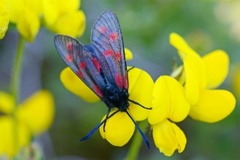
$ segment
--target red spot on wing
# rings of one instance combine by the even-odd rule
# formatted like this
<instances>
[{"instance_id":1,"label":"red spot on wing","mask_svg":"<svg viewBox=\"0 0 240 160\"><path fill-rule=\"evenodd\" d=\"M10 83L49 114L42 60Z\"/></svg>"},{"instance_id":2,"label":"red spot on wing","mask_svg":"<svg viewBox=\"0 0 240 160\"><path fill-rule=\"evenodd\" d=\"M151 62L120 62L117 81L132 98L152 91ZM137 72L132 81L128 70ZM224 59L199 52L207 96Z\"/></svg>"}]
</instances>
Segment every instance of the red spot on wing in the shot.
<instances>
[{"instance_id":1,"label":"red spot on wing","mask_svg":"<svg viewBox=\"0 0 240 160\"><path fill-rule=\"evenodd\" d=\"M124 88L127 89L128 89L128 77L127 73L124 77Z\"/></svg>"},{"instance_id":2,"label":"red spot on wing","mask_svg":"<svg viewBox=\"0 0 240 160\"><path fill-rule=\"evenodd\" d=\"M102 92L98 86L96 84L95 86L94 84L93 89L95 92L99 97L103 97Z\"/></svg>"},{"instance_id":3,"label":"red spot on wing","mask_svg":"<svg viewBox=\"0 0 240 160\"><path fill-rule=\"evenodd\" d=\"M98 27L99 32L103 33L103 34L107 33L108 29L104 26L99 26L101 27Z\"/></svg>"},{"instance_id":4,"label":"red spot on wing","mask_svg":"<svg viewBox=\"0 0 240 160\"><path fill-rule=\"evenodd\" d=\"M79 68L84 69L86 68L86 63L85 62L80 62L79 67Z\"/></svg>"},{"instance_id":5,"label":"red spot on wing","mask_svg":"<svg viewBox=\"0 0 240 160\"><path fill-rule=\"evenodd\" d=\"M119 88L123 88L123 80L121 75L120 74L116 74L115 79L115 81L117 85Z\"/></svg>"},{"instance_id":6,"label":"red spot on wing","mask_svg":"<svg viewBox=\"0 0 240 160\"><path fill-rule=\"evenodd\" d=\"M116 52L115 56L116 54L116 58L119 62L122 58L121 53L120 52Z\"/></svg>"},{"instance_id":7,"label":"red spot on wing","mask_svg":"<svg viewBox=\"0 0 240 160\"><path fill-rule=\"evenodd\" d=\"M101 68L100 64L97 58L92 58L92 61L94 65L98 71L99 72L100 72L100 68Z\"/></svg>"},{"instance_id":8,"label":"red spot on wing","mask_svg":"<svg viewBox=\"0 0 240 160\"><path fill-rule=\"evenodd\" d=\"M67 42L66 47L69 52L73 51L73 47L72 42Z\"/></svg>"},{"instance_id":9,"label":"red spot on wing","mask_svg":"<svg viewBox=\"0 0 240 160\"><path fill-rule=\"evenodd\" d=\"M113 56L114 52L113 50L109 49L103 52L105 53L102 53L106 56Z\"/></svg>"},{"instance_id":10,"label":"red spot on wing","mask_svg":"<svg viewBox=\"0 0 240 160\"><path fill-rule=\"evenodd\" d=\"M114 41L118 39L118 33L117 32L113 32L109 34L109 36L110 40Z\"/></svg>"},{"instance_id":11,"label":"red spot on wing","mask_svg":"<svg viewBox=\"0 0 240 160\"><path fill-rule=\"evenodd\" d=\"M73 57L72 54L68 53L65 58L66 61L68 62L72 62L73 61Z\"/></svg>"},{"instance_id":12,"label":"red spot on wing","mask_svg":"<svg viewBox=\"0 0 240 160\"><path fill-rule=\"evenodd\" d=\"M83 75L81 71L79 70L78 69L77 74L82 80L83 76Z\"/></svg>"}]
</instances>

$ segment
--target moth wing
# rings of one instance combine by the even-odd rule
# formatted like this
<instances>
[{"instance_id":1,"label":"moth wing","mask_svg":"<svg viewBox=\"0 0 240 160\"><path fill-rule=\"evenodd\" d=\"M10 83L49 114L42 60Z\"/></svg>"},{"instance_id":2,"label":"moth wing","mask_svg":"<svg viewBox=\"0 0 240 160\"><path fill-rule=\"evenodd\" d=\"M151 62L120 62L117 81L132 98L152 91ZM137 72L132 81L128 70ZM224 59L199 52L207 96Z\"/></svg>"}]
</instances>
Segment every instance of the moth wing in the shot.
<instances>
[{"instance_id":1,"label":"moth wing","mask_svg":"<svg viewBox=\"0 0 240 160\"><path fill-rule=\"evenodd\" d=\"M109 11L105 11L96 21L93 27L91 35L91 40L92 44L96 50L97 55L102 67L103 72L108 81L112 84L116 86L121 89L128 89L128 81L126 64L124 50L124 45L122 37L122 34L119 22L117 17L114 13Z\"/></svg>"},{"instance_id":2,"label":"moth wing","mask_svg":"<svg viewBox=\"0 0 240 160\"><path fill-rule=\"evenodd\" d=\"M69 36L61 35L56 35L54 38L54 43L57 50L60 55L65 62L80 79L96 94L102 99L103 95L102 90L105 86L104 78L102 77L101 68L99 62L93 49L93 47L89 46L84 46L79 42L75 39Z\"/></svg>"}]
</instances>

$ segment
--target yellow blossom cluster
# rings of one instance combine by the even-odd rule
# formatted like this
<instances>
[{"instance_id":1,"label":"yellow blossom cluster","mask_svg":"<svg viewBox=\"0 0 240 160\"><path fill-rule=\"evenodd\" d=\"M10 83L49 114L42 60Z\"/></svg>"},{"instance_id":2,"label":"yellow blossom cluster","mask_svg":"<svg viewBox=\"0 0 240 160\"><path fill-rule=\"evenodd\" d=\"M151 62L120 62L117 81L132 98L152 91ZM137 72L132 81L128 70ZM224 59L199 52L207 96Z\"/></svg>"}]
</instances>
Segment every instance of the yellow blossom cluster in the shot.
<instances>
[{"instance_id":1,"label":"yellow blossom cluster","mask_svg":"<svg viewBox=\"0 0 240 160\"><path fill-rule=\"evenodd\" d=\"M40 90L30 96L21 102L18 102L19 92L19 83L21 75L20 72L21 70L22 56L24 52L24 41L33 42L42 26L44 26L53 32L70 35L74 37L81 36L85 29L85 15L82 10L80 10L81 0L71 0L67 1L61 0L0 0L0 39L4 38L10 23L15 26L20 35L19 38L19 42L14 62L10 93L0 91L0 159L11 159L20 153L21 150L25 147L29 147L34 137L48 130L53 122L54 116L54 100L52 94L46 90Z\"/></svg>"},{"instance_id":2,"label":"yellow blossom cluster","mask_svg":"<svg viewBox=\"0 0 240 160\"><path fill-rule=\"evenodd\" d=\"M15 24L18 31L27 41L31 42L34 40L40 29L41 25L45 26L49 29L54 32L73 36L74 37L81 36L85 29L85 14L79 9L81 0L71 0L67 1L61 0L2 0L0 3L0 38L3 38L7 30L9 22Z\"/></svg>"}]
</instances>

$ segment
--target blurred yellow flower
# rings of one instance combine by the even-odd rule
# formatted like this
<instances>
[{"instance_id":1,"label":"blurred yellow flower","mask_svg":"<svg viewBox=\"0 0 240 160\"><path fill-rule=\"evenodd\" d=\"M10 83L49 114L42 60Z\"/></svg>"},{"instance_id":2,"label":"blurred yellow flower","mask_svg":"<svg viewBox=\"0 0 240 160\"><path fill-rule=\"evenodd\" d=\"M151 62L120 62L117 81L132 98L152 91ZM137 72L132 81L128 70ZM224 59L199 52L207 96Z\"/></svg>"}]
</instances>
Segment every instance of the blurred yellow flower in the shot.
<instances>
[{"instance_id":1,"label":"blurred yellow flower","mask_svg":"<svg viewBox=\"0 0 240 160\"><path fill-rule=\"evenodd\" d=\"M54 114L54 101L51 93L45 90L40 90L28 98L15 108L14 104L14 100L12 96L4 92L0 92L0 133L1 131L0 138L0 156L10 158L14 156L19 152L22 147L27 146L30 142L33 135L37 135L45 131L49 128L52 123Z\"/></svg>"},{"instance_id":2,"label":"blurred yellow flower","mask_svg":"<svg viewBox=\"0 0 240 160\"><path fill-rule=\"evenodd\" d=\"M152 127L153 132L153 136L154 142L156 146L163 154L167 156L171 156L176 149L180 154L185 148L186 142L186 138L182 130L175 124L172 122L179 122L185 119L189 113L190 105L187 101L185 96L184 89L180 83L172 77L168 76L160 76L156 81L153 88L152 99L152 109L149 114L148 120Z\"/></svg>"},{"instance_id":3,"label":"blurred yellow flower","mask_svg":"<svg viewBox=\"0 0 240 160\"><path fill-rule=\"evenodd\" d=\"M7 1L7 7L9 11L10 18L10 22L15 23L17 28L19 32L27 41L32 42L37 34L40 28L40 20L41 10L42 5L41 4L41 0L11 0Z\"/></svg>"},{"instance_id":4,"label":"blurred yellow flower","mask_svg":"<svg viewBox=\"0 0 240 160\"><path fill-rule=\"evenodd\" d=\"M54 32L61 34L68 35L74 37L81 36L83 33L85 29L86 21L85 15L83 11L79 10L80 6L80 0L67 0L69 1L61 0L42 0L43 2L43 14L45 22L47 27Z\"/></svg>"},{"instance_id":5,"label":"blurred yellow flower","mask_svg":"<svg viewBox=\"0 0 240 160\"><path fill-rule=\"evenodd\" d=\"M7 9L6 3L3 3L6 1L1 1L0 4L0 39L2 39L5 35L6 32L8 28L9 18L9 13Z\"/></svg>"},{"instance_id":6,"label":"blurred yellow flower","mask_svg":"<svg viewBox=\"0 0 240 160\"><path fill-rule=\"evenodd\" d=\"M80 6L80 0L71 0L67 1L61 0L12 0L6 1L8 0L3 0L0 4L0 38L3 38L8 27L8 22L15 23L19 32L27 41L32 42L35 38L40 28L40 22L43 14L46 26L52 31L61 34L69 35L74 37L82 35L85 29L85 15L83 11L79 10Z\"/></svg>"},{"instance_id":7,"label":"blurred yellow flower","mask_svg":"<svg viewBox=\"0 0 240 160\"><path fill-rule=\"evenodd\" d=\"M223 83L228 73L229 63L229 59L227 53L221 50L216 50L209 53L202 57L201 57L191 48L188 45L181 36L173 32L170 36L170 43L177 49L180 56L183 61L183 71L182 76L184 76L185 81L184 86L187 99L191 105L191 107L189 115L194 119L202 121L211 123L219 121L223 119L229 115L233 110L235 106L236 101L232 93L226 90L214 89Z\"/></svg>"}]
</instances>

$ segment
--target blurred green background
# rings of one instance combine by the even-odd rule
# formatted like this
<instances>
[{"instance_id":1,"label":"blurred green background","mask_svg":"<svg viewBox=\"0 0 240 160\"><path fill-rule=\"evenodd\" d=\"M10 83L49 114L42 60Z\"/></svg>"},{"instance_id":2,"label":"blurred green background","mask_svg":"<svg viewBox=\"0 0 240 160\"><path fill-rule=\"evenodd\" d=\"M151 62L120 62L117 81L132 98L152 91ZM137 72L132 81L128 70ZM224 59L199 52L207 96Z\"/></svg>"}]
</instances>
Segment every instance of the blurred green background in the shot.
<instances>
[{"instance_id":1,"label":"blurred green background","mask_svg":"<svg viewBox=\"0 0 240 160\"><path fill-rule=\"evenodd\" d=\"M87 16L87 26L84 35L79 40L84 44L88 44L90 40L90 34L93 23L104 10L112 10L117 14L122 29L125 46L133 52L134 59L126 63L142 68L150 73L154 80L164 74L170 74L175 62L180 62L175 50L169 43L169 34L172 32L177 32L186 39L190 46L203 55L215 49L223 49L229 54L231 63L229 76L220 88L228 89L236 93L232 84L233 72L240 60L240 27L239 23L240 5L239 1L189 0L130 0L126 1L106 0L99 1L95 0L81 0L81 8ZM56 109L56 114L54 122L48 133L41 136L38 140L43 147L46 159L124 159L129 147L130 142L125 146L121 148L111 146L107 141L102 139L98 131L93 135L91 139L79 144L78 139L84 136L94 127L98 124L102 117L106 112L106 106L102 103L89 104L85 102L65 89L59 79L59 75L62 69L66 67L65 63L61 59L54 47L53 40L53 34L43 27L34 42L35 43L27 44L23 67L21 87L21 99L24 99L40 88L44 88L49 90L54 94ZM178 125L182 128L188 139L185 151L180 154L176 153L171 157L168 158L164 156L156 149L152 140L150 130L146 134L150 141L152 148L150 152L143 145L138 159L182 159L201 160L216 159L220 160L231 159L239 159L240 155L240 111L238 103L233 113L224 120L214 124L209 124L196 121L189 118ZM1 54L0 55L0 90L8 90L12 63L18 36L16 31L10 29L6 36L0 43ZM240 97L235 96L239 100Z\"/></svg>"}]
</instances>

